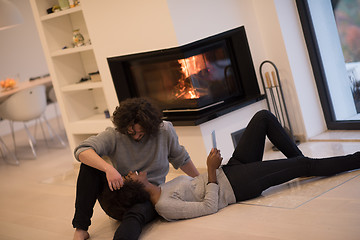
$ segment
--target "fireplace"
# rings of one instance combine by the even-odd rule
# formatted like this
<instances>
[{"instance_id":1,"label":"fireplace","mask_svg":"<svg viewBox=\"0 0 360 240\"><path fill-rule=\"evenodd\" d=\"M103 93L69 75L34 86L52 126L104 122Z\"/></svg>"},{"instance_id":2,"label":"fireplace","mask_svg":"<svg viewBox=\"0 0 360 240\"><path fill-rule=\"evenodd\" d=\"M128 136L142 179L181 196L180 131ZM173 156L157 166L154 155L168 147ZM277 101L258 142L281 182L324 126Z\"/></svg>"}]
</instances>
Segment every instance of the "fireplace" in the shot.
<instances>
[{"instance_id":1,"label":"fireplace","mask_svg":"<svg viewBox=\"0 0 360 240\"><path fill-rule=\"evenodd\" d=\"M174 48L135 54L108 58L108 62L119 102L130 97L148 97L157 103L162 110L165 118L177 125L197 125L264 98L260 93L258 84L248 44L244 27L240 27L235 29L185 45Z\"/></svg>"}]
</instances>

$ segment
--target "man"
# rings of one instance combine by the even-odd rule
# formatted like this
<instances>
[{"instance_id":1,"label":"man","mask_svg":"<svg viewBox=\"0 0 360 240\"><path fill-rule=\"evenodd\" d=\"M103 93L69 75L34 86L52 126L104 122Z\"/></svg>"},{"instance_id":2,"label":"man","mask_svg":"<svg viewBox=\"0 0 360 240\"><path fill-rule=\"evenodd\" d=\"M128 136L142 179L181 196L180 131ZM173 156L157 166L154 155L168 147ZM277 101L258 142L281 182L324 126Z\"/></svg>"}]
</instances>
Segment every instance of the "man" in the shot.
<instances>
[{"instance_id":1,"label":"man","mask_svg":"<svg viewBox=\"0 0 360 240\"><path fill-rule=\"evenodd\" d=\"M148 173L149 181L156 185L163 183L169 170L169 161L176 169L179 168L188 175L194 177L199 174L184 147L179 144L177 135L171 123L161 120L162 114L153 104L143 98L134 98L123 101L115 110L112 119L115 128L108 128L103 132L84 141L74 150L75 158L81 162L77 185L75 208L75 214L72 222L75 229L74 239L86 239L90 237L87 231L90 225L94 205L97 199L105 212L111 217L122 221L114 236L114 239L138 239L144 225L152 220L157 216L151 202L140 203L128 208L124 205L124 212L120 214L112 209L111 205L101 204L103 188L108 187L111 191L120 189L123 185L123 177L130 171L144 171ZM102 157L108 157L112 163L106 162Z\"/></svg>"}]
</instances>

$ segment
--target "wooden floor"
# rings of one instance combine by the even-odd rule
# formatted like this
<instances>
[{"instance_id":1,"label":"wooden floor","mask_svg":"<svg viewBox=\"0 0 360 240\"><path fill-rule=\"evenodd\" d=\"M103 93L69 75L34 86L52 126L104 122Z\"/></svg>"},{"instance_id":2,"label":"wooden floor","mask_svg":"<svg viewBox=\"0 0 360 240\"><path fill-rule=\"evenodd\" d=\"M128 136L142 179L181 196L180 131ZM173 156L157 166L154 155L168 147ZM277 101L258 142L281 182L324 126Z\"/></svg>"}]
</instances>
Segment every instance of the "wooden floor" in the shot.
<instances>
[{"instance_id":1,"label":"wooden floor","mask_svg":"<svg viewBox=\"0 0 360 240\"><path fill-rule=\"evenodd\" d=\"M351 240L360 239L360 171L358 170L328 178L306 179L299 179L268 190L262 197L246 202L232 205L213 215L194 219L174 222L165 222L159 218L145 228L141 236L142 240L177 239L245 239L250 240L299 239L334 240L342 239ZM19 132L23 137L18 141L21 146L19 167L7 164L0 158L0 240L49 239L55 240L72 239L73 233L71 222L74 211L75 184L77 172L70 148L59 148L56 142L47 147L41 137L38 141L38 159L27 159L30 154L24 133ZM357 137L344 141L324 141L318 136L314 142L301 143L300 147L305 154L314 157L321 157L351 153L360 150L360 133ZM119 223L106 216L97 204L89 232L93 240L111 239L115 230ZM282 157L279 152L267 151L265 157L267 159ZM3 138L7 144L11 146L11 139L8 135ZM172 171L169 175L169 179L178 176L178 172Z\"/></svg>"}]
</instances>

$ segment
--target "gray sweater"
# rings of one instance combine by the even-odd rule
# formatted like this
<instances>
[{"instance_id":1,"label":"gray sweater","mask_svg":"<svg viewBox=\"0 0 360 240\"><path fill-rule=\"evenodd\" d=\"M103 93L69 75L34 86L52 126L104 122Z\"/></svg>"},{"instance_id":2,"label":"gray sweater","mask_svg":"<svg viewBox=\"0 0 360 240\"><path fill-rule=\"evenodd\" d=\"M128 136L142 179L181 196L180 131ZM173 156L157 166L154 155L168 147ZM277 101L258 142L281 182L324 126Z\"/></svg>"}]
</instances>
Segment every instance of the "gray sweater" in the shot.
<instances>
[{"instance_id":1,"label":"gray sweater","mask_svg":"<svg viewBox=\"0 0 360 240\"><path fill-rule=\"evenodd\" d=\"M236 202L235 196L231 186L226 176L221 168L217 170L217 178L218 184L212 183L207 184L208 178L206 173L194 178L183 175L161 185L161 195L155 206L156 211L164 218L169 221L174 220L198 217L214 213L228 205Z\"/></svg>"},{"instance_id":2,"label":"gray sweater","mask_svg":"<svg viewBox=\"0 0 360 240\"><path fill-rule=\"evenodd\" d=\"M135 141L127 135L122 134L118 132L113 128L108 128L103 132L96 136L92 136L85 140L74 150L75 158L79 161L78 157L81 152L90 148L92 148L100 157L108 156L113 164L122 176L126 175L130 171L143 171L147 172L148 178L151 183L158 185L165 182L165 178L169 170L169 161L175 169L176 169L187 163L190 159L189 155L183 146L180 145L178 141L178 137L173 126L170 122L163 121L158 134L156 137L151 137L146 135L138 142Z\"/></svg>"}]
</instances>

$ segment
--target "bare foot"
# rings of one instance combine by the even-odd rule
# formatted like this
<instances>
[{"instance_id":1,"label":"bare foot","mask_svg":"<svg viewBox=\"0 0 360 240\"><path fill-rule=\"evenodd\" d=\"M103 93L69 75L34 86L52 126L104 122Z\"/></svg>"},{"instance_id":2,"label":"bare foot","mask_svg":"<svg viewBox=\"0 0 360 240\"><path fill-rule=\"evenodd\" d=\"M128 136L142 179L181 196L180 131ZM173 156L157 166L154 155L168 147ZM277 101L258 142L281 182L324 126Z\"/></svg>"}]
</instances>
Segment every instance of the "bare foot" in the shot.
<instances>
[{"instance_id":1,"label":"bare foot","mask_svg":"<svg viewBox=\"0 0 360 240\"><path fill-rule=\"evenodd\" d=\"M76 229L75 231L73 240L84 240L89 238L90 236L88 232L84 230L80 229Z\"/></svg>"}]
</instances>

